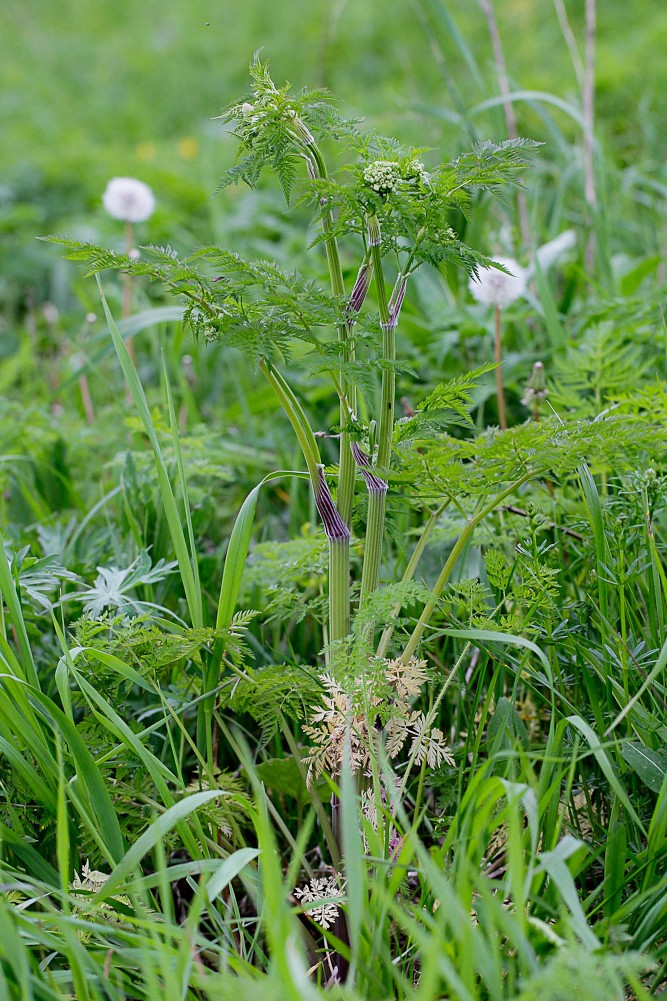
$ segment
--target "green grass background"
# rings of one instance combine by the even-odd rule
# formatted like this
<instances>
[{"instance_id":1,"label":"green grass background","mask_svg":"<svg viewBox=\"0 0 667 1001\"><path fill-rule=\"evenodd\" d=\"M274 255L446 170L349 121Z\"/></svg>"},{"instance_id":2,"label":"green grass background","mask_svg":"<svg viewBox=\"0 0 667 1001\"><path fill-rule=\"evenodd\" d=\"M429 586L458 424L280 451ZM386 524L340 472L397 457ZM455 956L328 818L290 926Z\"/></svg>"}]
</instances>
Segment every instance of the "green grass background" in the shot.
<instances>
[{"instance_id":1,"label":"green grass background","mask_svg":"<svg viewBox=\"0 0 667 1001\"><path fill-rule=\"evenodd\" d=\"M51 183L94 191L108 173L150 167L150 172L170 171L195 181L196 167L179 153L179 141L221 135L212 119L246 87L248 58L262 46L277 80L288 79L296 86L319 84L330 88L351 112L362 113L381 129L400 122L409 140L448 142L442 116L453 110L453 89L467 110L487 97L491 48L478 4L456 0L386 0L382 2L331 0L232 3L228 2L157 0L24 0L4 4L5 29L0 35L0 67L2 131L0 166L5 177L25 185L34 171ZM644 145L648 117L658 140L667 124L663 95L667 86L667 6L657 0L607 0L599 4L597 84L600 122L625 157ZM552 92L567 100L576 98L577 82L550 0L502 0L496 7L511 79L518 87ZM568 10L575 33L582 38L583 4L569 2ZM454 23L467 47L467 61L450 32Z\"/></svg>"}]
</instances>

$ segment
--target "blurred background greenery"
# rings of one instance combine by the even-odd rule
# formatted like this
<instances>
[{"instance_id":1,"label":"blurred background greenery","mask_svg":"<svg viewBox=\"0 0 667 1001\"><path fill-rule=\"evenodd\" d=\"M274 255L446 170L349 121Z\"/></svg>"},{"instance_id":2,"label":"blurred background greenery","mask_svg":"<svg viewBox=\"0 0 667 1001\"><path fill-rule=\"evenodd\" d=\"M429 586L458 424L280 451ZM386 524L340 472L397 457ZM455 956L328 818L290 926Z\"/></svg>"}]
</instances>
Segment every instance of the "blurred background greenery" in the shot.
<instances>
[{"instance_id":1,"label":"blurred background greenery","mask_svg":"<svg viewBox=\"0 0 667 1001\"><path fill-rule=\"evenodd\" d=\"M307 250L314 233L303 205L288 209L272 180L255 192L233 187L214 197L218 179L232 160L235 144L218 116L249 89L247 63L260 46L277 83L329 88L344 114L362 117L367 127L433 150L425 160L449 159L478 139L508 137L489 29L481 4L463 0L310 1L213 3L208 0L5 0L0 50L0 454L30 456L30 462L0 464L0 500L15 536L34 541L33 523L85 512L103 484L130 483L133 505L147 500L136 524L156 525L155 555L162 555L149 463L141 460L146 445L133 423L92 280L38 236L56 232L122 249L123 227L104 213L101 195L113 175L136 176L152 186L158 203L154 216L134 229L137 244L171 244L182 256L211 243L322 275L323 254ZM567 229L576 231L577 249L506 321L504 370L512 421L527 419L521 398L534 361L544 361L555 405L587 412L628 381L616 358L630 340L642 357L632 374L649 381L664 367L665 347L659 305L666 232L667 6L660 0L602 0L597 4L595 126L598 201L594 213L584 197L581 65L584 45L584 0L496 0L495 8L520 135L543 141L527 179L528 242L520 238L515 201L503 207L487 197L474 204L470 219L451 219L462 238L481 252L510 254L527 264L536 247ZM150 320L136 335L140 373L153 406L163 406L162 349L184 432L193 434L184 446L201 479L201 532L207 551L217 552L241 497L267 470L300 461L285 422L266 420L275 407L264 383L229 349L199 344L164 314L147 312L168 302L160 288L138 281L132 307ZM401 352L411 369L399 378L399 396L417 399L437 382L489 360L491 318L471 300L465 273L422 272L413 282L401 321ZM324 427L333 424L328 388L307 377L300 386ZM290 535L313 515L304 489L300 505L285 503L282 530ZM480 427L496 419L492 382L476 396L475 420ZM347 240L342 248L348 288L357 270L359 248ZM122 287L117 275L106 275L105 288L117 316L121 313ZM96 419L87 414L80 376L87 377ZM595 262L585 256L593 233L598 246ZM212 495L211 476L222 489L226 503Z\"/></svg>"},{"instance_id":2,"label":"blurred background greenery","mask_svg":"<svg viewBox=\"0 0 667 1001\"><path fill-rule=\"evenodd\" d=\"M164 0L9 0L3 6L4 31L0 32L0 218L5 248L2 259L3 295L16 305L26 293L59 298L58 288L33 287L54 274L45 264L51 252L31 241L31 235L65 227L93 227L100 237L114 230L103 219L100 196L110 175L138 175L154 187L160 208L150 225L150 239L178 241L179 231L189 230L204 242L216 237L221 207L209 200L232 148L215 116L247 89L247 63L254 50L262 46L276 80L289 79L295 87L320 85L330 89L346 112L366 118L368 125L417 145L436 147L445 158L475 136L500 138L505 132L502 110L479 110L498 90L486 21L479 6L466 0L384 0L383 4L345 0L219 2ZM596 134L620 167L640 164L652 179L664 182L667 70L667 6L659 0L605 0L598 5ZM495 5L512 88L542 94L516 103L520 134L548 141L547 157L571 154L566 140L578 139L577 110L581 105L577 74L552 0L503 0ZM574 37L582 49L584 2L564 4ZM19 238L24 249L17 259L15 239Z\"/></svg>"}]
</instances>

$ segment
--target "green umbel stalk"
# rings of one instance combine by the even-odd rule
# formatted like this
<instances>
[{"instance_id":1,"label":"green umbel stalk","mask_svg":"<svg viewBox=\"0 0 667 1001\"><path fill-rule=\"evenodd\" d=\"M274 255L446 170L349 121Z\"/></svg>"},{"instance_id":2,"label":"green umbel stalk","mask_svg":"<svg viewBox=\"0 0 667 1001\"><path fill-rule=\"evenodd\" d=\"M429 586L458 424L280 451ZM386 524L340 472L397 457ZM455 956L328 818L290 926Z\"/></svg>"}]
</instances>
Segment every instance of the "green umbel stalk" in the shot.
<instances>
[{"instance_id":1,"label":"green umbel stalk","mask_svg":"<svg viewBox=\"0 0 667 1001\"><path fill-rule=\"evenodd\" d=\"M368 514L360 600L362 605L378 586L385 524L387 483L384 477L390 464L394 419L395 377L394 365L396 354L395 332L407 282L407 275L399 274L390 300L388 302L383 276L380 226L376 217L368 217L368 230L371 259L375 273L379 312L383 335L383 362L380 410L378 422L378 441L377 468L383 476L383 481L375 476L376 484L367 481L369 489Z\"/></svg>"},{"instance_id":2,"label":"green umbel stalk","mask_svg":"<svg viewBox=\"0 0 667 1001\"><path fill-rule=\"evenodd\" d=\"M349 528L352 513L354 488L354 463L350 450L350 438L346 431L342 430L340 441L339 474L337 496L337 507L342 518ZM333 221L327 201L323 198L321 202L323 232L325 237L324 241L331 286L334 295L342 297L345 293L341 262L337 241L332 232ZM354 412L356 408L356 387L341 375L341 389L348 406L341 399L340 408L340 427L344 430L351 416L348 408ZM319 148L311 136L307 146L309 157L307 161L313 178L326 179L328 175L325 163ZM353 359L353 351L350 345L350 335L352 323L337 324L338 339L343 346L342 362L347 362Z\"/></svg>"}]
</instances>

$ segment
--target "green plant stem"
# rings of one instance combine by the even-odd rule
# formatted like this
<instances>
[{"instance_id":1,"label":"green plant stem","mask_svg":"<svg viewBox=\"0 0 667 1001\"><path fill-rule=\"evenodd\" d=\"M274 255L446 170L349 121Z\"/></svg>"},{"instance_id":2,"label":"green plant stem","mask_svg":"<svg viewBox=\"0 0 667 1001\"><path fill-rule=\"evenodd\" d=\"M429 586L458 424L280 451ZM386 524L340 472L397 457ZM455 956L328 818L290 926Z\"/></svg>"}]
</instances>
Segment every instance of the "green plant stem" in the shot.
<instances>
[{"instance_id":1,"label":"green plant stem","mask_svg":"<svg viewBox=\"0 0 667 1001\"><path fill-rule=\"evenodd\" d=\"M501 430L507 430L507 422L502 369L501 321L501 312L500 307L496 306L495 311L494 350L496 365L497 400L499 423Z\"/></svg>"},{"instance_id":2,"label":"green plant stem","mask_svg":"<svg viewBox=\"0 0 667 1001\"><path fill-rule=\"evenodd\" d=\"M437 521L447 506L447 501L432 512L414 549L401 580L402 584L412 580L419 562ZM385 657L395 628L390 624L383 632L377 650L377 657L381 658ZM401 604L397 603L392 610L392 617L396 617L400 612Z\"/></svg>"},{"instance_id":3,"label":"green plant stem","mask_svg":"<svg viewBox=\"0 0 667 1001\"><path fill-rule=\"evenodd\" d=\"M476 528L484 518L496 508L506 497L510 495L524 483L537 474L531 471L525 474L516 480L473 516L462 531L449 556L433 588L433 596L425 606L401 657L405 664L414 653L426 628L437 606L439 598L461 554Z\"/></svg>"},{"instance_id":4,"label":"green plant stem","mask_svg":"<svg viewBox=\"0 0 667 1001\"><path fill-rule=\"evenodd\" d=\"M355 465L350 450L350 435L344 430L349 420L349 411L356 412L356 386L341 375L340 425L341 427L337 505L339 512L346 525L350 526L353 504ZM331 287L334 295L343 297L345 292L341 261L337 240L332 231L333 222L331 212L325 199L322 199L322 224L325 238L324 242ZM354 358L354 352L350 344L351 327L349 323L339 323L337 327L338 340L343 346L342 360L347 363ZM318 146L314 142L307 145L316 176L324 180L328 177L326 165Z\"/></svg>"},{"instance_id":5,"label":"green plant stem","mask_svg":"<svg viewBox=\"0 0 667 1001\"><path fill-rule=\"evenodd\" d=\"M381 560L386 506L386 490L370 490L368 497L368 507L365 544L360 597L361 606L377 587L379 579L379 572Z\"/></svg>"},{"instance_id":6,"label":"green plant stem","mask_svg":"<svg viewBox=\"0 0 667 1001\"><path fill-rule=\"evenodd\" d=\"M260 359L260 368L273 388L293 428L302 450L307 466L315 499L329 542L329 644L340 643L349 633L350 620L349 531L332 500L325 480L316 440L302 407L288 384L279 372L265 359Z\"/></svg>"},{"instance_id":7,"label":"green plant stem","mask_svg":"<svg viewBox=\"0 0 667 1001\"><path fill-rule=\"evenodd\" d=\"M382 355L384 364L382 373L381 406L378 424L378 450L377 465L381 471L388 466L391 449L391 436L393 429L394 399L395 391L395 374L393 362L395 361L395 325L392 325L383 272L381 239L379 224L373 216L369 221L369 233L371 233L371 258L373 265L380 320L383 332L383 342Z\"/></svg>"},{"instance_id":8,"label":"green plant stem","mask_svg":"<svg viewBox=\"0 0 667 1001\"><path fill-rule=\"evenodd\" d=\"M349 596L350 588L349 539L329 539L329 642L332 646L345 640L350 631L350 603Z\"/></svg>"},{"instance_id":9,"label":"green plant stem","mask_svg":"<svg viewBox=\"0 0 667 1001\"><path fill-rule=\"evenodd\" d=\"M394 368L395 354L395 324L390 313L383 273L381 239L378 220L371 216L368 221L371 257L375 279L380 319L383 333L382 357L383 361L380 411L378 423L378 442L377 467L382 475L389 465L394 418L395 374ZM386 490L370 490L369 494L366 538L362 574L360 600L361 607L378 586L386 508Z\"/></svg>"},{"instance_id":10,"label":"green plant stem","mask_svg":"<svg viewBox=\"0 0 667 1001\"><path fill-rule=\"evenodd\" d=\"M376 217L370 215L367 220L370 254L377 292L379 314L383 333L381 398L378 431L377 469L382 477L386 477L390 465L394 422L395 390L396 329L408 276L412 270L416 252L426 233L425 229L420 230L410 251L403 269L396 278L391 298L387 300L382 263L382 249L380 225ZM361 606L378 586L384 534L387 490L370 490L369 495L365 551L362 573L360 600Z\"/></svg>"}]
</instances>

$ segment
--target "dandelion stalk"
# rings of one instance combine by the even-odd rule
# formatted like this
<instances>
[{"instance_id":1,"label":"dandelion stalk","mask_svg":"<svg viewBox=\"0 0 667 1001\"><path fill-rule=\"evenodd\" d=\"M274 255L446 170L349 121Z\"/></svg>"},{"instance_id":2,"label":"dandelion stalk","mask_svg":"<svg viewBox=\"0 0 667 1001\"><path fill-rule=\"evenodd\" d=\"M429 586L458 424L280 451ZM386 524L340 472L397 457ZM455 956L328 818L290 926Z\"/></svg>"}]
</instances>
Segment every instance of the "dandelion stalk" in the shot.
<instances>
[{"instance_id":1,"label":"dandelion stalk","mask_svg":"<svg viewBox=\"0 0 667 1001\"><path fill-rule=\"evenodd\" d=\"M132 307L132 275L125 271L122 275L123 296L122 301L122 318L125 319L131 315ZM125 252L128 257L131 255L133 248L133 225L131 221L125 220ZM127 337L126 344L133 364L136 364L133 337Z\"/></svg>"},{"instance_id":2,"label":"dandelion stalk","mask_svg":"<svg viewBox=\"0 0 667 1001\"><path fill-rule=\"evenodd\" d=\"M501 311L500 306L496 305L495 313L494 349L496 365L496 371L497 399L499 423L501 430L507 430L507 422L504 391L502 371L501 323Z\"/></svg>"},{"instance_id":3,"label":"dandelion stalk","mask_svg":"<svg viewBox=\"0 0 667 1001\"><path fill-rule=\"evenodd\" d=\"M145 184L137 179L125 177L116 177L110 181L103 195L103 204L110 215L124 223L124 252L129 258L133 253L133 223L147 220L153 212L155 205L155 200L151 189ZM132 275L126 272L122 276L123 297L122 302L122 316L125 320L131 315L132 305ZM135 365L135 353L132 337L127 337L126 344L131 361ZM126 387L127 400L131 399L129 387Z\"/></svg>"},{"instance_id":4,"label":"dandelion stalk","mask_svg":"<svg viewBox=\"0 0 667 1001\"><path fill-rule=\"evenodd\" d=\"M469 283L469 288L474 298L479 302L487 306L493 306L495 311L494 336L494 354L496 365L497 400L499 424L502 430L506 430L507 424L502 369L501 309L511 304L525 292L528 272L514 259L498 257L496 261L505 271L495 267L479 269Z\"/></svg>"}]
</instances>

